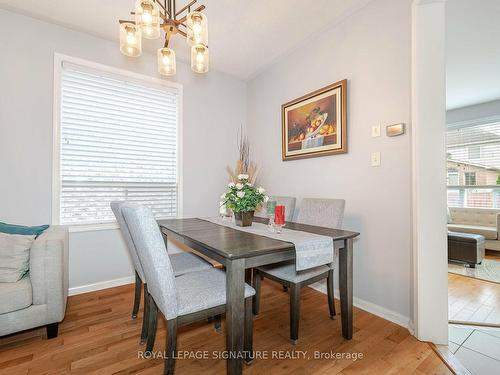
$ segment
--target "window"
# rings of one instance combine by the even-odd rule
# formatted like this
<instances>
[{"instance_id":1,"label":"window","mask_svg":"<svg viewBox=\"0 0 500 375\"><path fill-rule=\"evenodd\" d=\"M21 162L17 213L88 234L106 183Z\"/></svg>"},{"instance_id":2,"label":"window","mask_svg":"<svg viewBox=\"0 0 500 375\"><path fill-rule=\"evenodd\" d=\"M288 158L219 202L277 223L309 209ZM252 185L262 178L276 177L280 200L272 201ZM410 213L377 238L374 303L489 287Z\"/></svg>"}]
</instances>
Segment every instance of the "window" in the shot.
<instances>
[{"instance_id":1,"label":"window","mask_svg":"<svg viewBox=\"0 0 500 375\"><path fill-rule=\"evenodd\" d=\"M447 184L450 185L459 185L459 174L457 169L449 168L447 172Z\"/></svg>"},{"instance_id":2,"label":"window","mask_svg":"<svg viewBox=\"0 0 500 375\"><path fill-rule=\"evenodd\" d=\"M155 80L106 68L102 69L63 61L59 70L60 78L60 93L56 100L59 104L56 144L55 150L57 154L55 180L57 194L53 195L56 205L54 214L61 225L114 223L115 219L110 207L110 202L116 200L126 200L149 206L158 218L176 217L178 212L178 127L179 89Z\"/></svg>"},{"instance_id":3,"label":"window","mask_svg":"<svg viewBox=\"0 0 500 375\"><path fill-rule=\"evenodd\" d=\"M464 173L465 185L468 186L472 186L476 185L476 173L474 172L466 172Z\"/></svg>"},{"instance_id":4,"label":"window","mask_svg":"<svg viewBox=\"0 0 500 375\"><path fill-rule=\"evenodd\" d=\"M457 207L500 208L500 186L498 186L500 169L500 122L479 120L475 123L469 123L465 126L453 127L446 132L447 151L447 162L448 206Z\"/></svg>"}]
</instances>

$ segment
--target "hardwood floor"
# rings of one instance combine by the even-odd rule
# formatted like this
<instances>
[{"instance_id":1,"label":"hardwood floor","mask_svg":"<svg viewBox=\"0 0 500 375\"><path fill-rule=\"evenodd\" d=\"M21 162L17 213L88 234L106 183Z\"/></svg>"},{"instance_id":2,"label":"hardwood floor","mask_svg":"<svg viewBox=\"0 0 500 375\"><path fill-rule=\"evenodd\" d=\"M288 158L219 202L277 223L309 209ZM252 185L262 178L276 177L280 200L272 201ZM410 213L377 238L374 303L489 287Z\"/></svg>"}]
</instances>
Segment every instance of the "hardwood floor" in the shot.
<instances>
[{"instance_id":1,"label":"hardwood floor","mask_svg":"<svg viewBox=\"0 0 500 375\"><path fill-rule=\"evenodd\" d=\"M448 292L449 314L449 319L455 321L500 325L500 284L489 282L455 274L448 273Z\"/></svg>"},{"instance_id":2,"label":"hardwood floor","mask_svg":"<svg viewBox=\"0 0 500 375\"><path fill-rule=\"evenodd\" d=\"M264 280L262 287L261 313L254 323L254 349L267 354L269 359L256 358L251 366L243 366L245 374L403 374L451 374L448 369L427 343L419 342L405 328L358 309L354 309L354 335L351 341L344 340L340 333L340 319L334 320L329 319L326 295L309 288L302 289L302 299L299 343L294 347L289 343L288 312L288 295L276 284ZM65 320L60 324L59 337L46 341L44 329L33 330L0 339L0 373L12 375L23 374L63 374L68 373L91 374L162 374L163 360L138 358L138 351L145 350L139 343L142 313L142 306L137 321L130 318L133 298L133 285L119 287L70 297ZM211 324L201 323L181 328L179 332L178 349L192 352L207 350L210 354L208 359L185 359L177 361L176 374L225 374L225 361L211 357L212 352L224 350L225 344L224 333L216 333ZM315 353L362 353L363 359L313 359ZM165 324L160 320L155 349L163 352L165 343ZM298 359L282 359L275 357L294 354ZM299 351L304 351L311 359L303 358Z\"/></svg>"}]
</instances>

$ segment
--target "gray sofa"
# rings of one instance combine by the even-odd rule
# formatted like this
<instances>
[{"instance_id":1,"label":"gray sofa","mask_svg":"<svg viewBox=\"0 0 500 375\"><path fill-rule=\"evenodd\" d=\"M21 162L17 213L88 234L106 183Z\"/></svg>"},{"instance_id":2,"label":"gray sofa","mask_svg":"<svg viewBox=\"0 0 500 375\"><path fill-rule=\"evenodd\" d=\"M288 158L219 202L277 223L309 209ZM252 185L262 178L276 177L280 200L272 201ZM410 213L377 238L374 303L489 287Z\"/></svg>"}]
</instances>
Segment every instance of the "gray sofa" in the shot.
<instances>
[{"instance_id":1,"label":"gray sofa","mask_svg":"<svg viewBox=\"0 0 500 375\"><path fill-rule=\"evenodd\" d=\"M58 323L64 319L68 290L68 228L61 226L51 226L34 241L30 250L29 272L19 281L11 283L0 283L0 337L24 330L46 325L48 338L56 337L58 332Z\"/></svg>"},{"instance_id":2,"label":"gray sofa","mask_svg":"<svg viewBox=\"0 0 500 375\"><path fill-rule=\"evenodd\" d=\"M450 207L448 214L448 231L453 232L475 234L481 235L485 237L485 245L486 249L500 251L500 209L468 208L462 208Z\"/></svg>"}]
</instances>

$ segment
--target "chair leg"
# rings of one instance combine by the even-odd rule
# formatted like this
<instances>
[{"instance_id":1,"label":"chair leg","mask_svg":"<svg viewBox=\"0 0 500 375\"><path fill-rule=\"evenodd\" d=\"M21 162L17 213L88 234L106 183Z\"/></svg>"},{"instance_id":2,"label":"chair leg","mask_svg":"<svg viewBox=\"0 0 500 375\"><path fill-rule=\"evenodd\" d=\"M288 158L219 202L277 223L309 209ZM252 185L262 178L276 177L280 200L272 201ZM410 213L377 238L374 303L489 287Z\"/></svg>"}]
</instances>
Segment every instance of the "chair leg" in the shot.
<instances>
[{"instance_id":1,"label":"chair leg","mask_svg":"<svg viewBox=\"0 0 500 375\"><path fill-rule=\"evenodd\" d=\"M49 339L56 338L58 335L58 323L51 323L53 324L48 324L46 327L47 339Z\"/></svg>"},{"instance_id":2,"label":"chair leg","mask_svg":"<svg viewBox=\"0 0 500 375\"><path fill-rule=\"evenodd\" d=\"M173 375L175 366L176 347L177 341L177 319L175 318L167 321L167 327L166 350L166 354L164 372L165 375Z\"/></svg>"},{"instance_id":3,"label":"chair leg","mask_svg":"<svg viewBox=\"0 0 500 375\"><path fill-rule=\"evenodd\" d=\"M156 304L153 298L149 294L149 311L147 336L146 353L151 353L153 349L155 341L156 333L157 329L158 309Z\"/></svg>"},{"instance_id":4,"label":"chair leg","mask_svg":"<svg viewBox=\"0 0 500 375\"><path fill-rule=\"evenodd\" d=\"M135 272L135 290L134 303L132 313L132 319L136 319L137 317L138 312L140 303L141 293L142 281L139 276L137 272Z\"/></svg>"},{"instance_id":5,"label":"chair leg","mask_svg":"<svg viewBox=\"0 0 500 375\"><path fill-rule=\"evenodd\" d=\"M219 314L213 317L214 327L214 328L216 332L220 332L221 330L221 315Z\"/></svg>"},{"instance_id":6,"label":"chair leg","mask_svg":"<svg viewBox=\"0 0 500 375\"><path fill-rule=\"evenodd\" d=\"M253 269L251 268L245 270L245 281L247 284L251 284L252 280Z\"/></svg>"},{"instance_id":7,"label":"chair leg","mask_svg":"<svg viewBox=\"0 0 500 375\"><path fill-rule=\"evenodd\" d=\"M290 284L290 339L293 345L296 345L298 341L299 324L300 314L300 284Z\"/></svg>"},{"instance_id":8,"label":"chair leg","mask_svg":"<svg viewBox=\"0 0 500 375\"><path fill-rule=\"evenodd\" d=\"M244 339L244 343L245 363L249 366L252 362L254 357L253 354L253 325L252 302L252 298L246 298L245 303L245 326Z\"/></svg>"},{"instance_id":9,"label":"chair leg","mask_svg":"<svg viewBox=\"0 0 500 375\"><path fill-rule=\"evenodd\" d=\"M327 289L328 301L330 316L331 319L335 319L336 315L335 305L334 298L334 270L330 269L328 274L327 281Z\"/></svg>"},{"instance_id":10,"label":"chair leg","mask_svg":"<svg viewBox=\"0 0 500 375\"><path fill-rule=\"evenodd\" d=\"M141 345L145 344L148 336L149 314L149 295L146 282L143 284L144 290L144 307L143 318L141 334L140 343Z\"/></svg>"},{"instance_id":11,"label":"chair leg","mask_svg":"<svg viewBox=\"0 0 500 375\"><path fill-rule=\"evenodd\" d=\"M253 315L257 316L259 314L260 306L261 283L261 276L257 269L254 269L253 274L253 286L256 292L254 296L252 297L253 301Z\"/></svg>"}]
</instances>

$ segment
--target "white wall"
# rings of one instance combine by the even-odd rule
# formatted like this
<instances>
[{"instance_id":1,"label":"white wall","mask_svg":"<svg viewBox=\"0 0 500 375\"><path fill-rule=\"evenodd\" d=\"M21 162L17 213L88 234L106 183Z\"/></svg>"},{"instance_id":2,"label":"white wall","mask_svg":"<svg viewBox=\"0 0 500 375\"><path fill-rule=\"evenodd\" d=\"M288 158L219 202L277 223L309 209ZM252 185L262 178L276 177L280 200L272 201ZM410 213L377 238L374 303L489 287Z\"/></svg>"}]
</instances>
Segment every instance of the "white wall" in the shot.
<instances>
[{"instance_id":1,"label":"white wall","mask_svg":"<svg viewBox=\"0 0 500 375\"><path fill-rule=\"evenodd\" d=\"M354 291L355 303L406 326L410 315L410 225L411 183L410 136L371 138L371 126L379 124L383 126L399 122L410 123L410 77L411 13L410 0L379 0L372 2L340 24L312 38L282 59L248 84L247 101L248 127L253 154L262 167L261 184L273 194L307 197L346 198L346 214L344 228L359 231L361 235L354 245ZM285 162L281 161L281 127L280 108L281 104L344 78L348 78L348 154ZM372 151L381 151L381 167L370 167L370 155Z\"/></svg>"},{"instance_id":2,"label":"white wall","mask_svg":"<svg viewBox=\"0 0 500 375\"><path fill-rule=\"evenodd\" d=\"M53 63L56 52L156 77L156 59L152 54L146 53L139 59L130 59L120 54L117 42L109 41L9 12L0 9L0 23L6 32L0 33L0 220L29 225L51 223ZM246 117L246 84L224 74L214 72L201 76L192 73L188 65L178 62L176 81L184 85L183 109L183 210L184 216L213 215L218 212L218 201L226 181L225 165L236 161L236 132ZM70 288L132 276L132 271L124 245L117 230L72 233L70 237Z\"/></svg>"}]
</instances>

